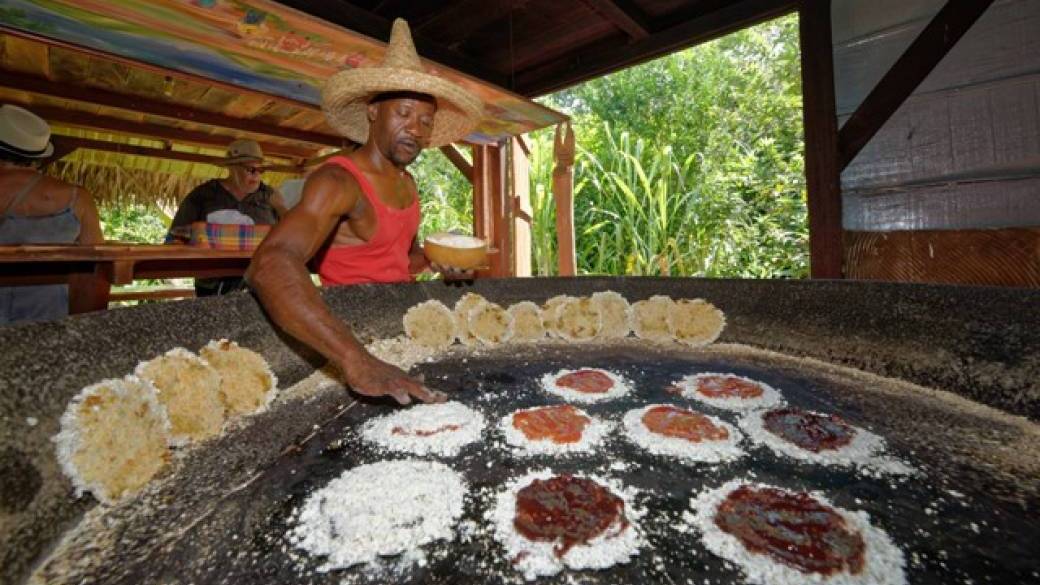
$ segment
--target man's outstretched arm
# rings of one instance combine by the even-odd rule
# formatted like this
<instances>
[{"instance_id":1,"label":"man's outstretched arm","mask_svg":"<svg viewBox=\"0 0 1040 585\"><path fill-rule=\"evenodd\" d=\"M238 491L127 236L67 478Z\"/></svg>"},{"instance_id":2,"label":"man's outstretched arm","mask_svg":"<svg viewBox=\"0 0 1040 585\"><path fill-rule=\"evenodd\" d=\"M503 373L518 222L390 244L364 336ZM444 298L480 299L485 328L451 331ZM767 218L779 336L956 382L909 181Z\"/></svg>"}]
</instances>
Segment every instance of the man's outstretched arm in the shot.
<instances>
[{"instance_id":1,"label":"man's outstretched arm","mask_svg":"<svg viewBox=\"0 0 1040 585\"><path fill-rule=\"evenodd\" d=\"M398 368L374 358L357 340L348 326L330 312L311 280L306 265L333 231L342 217L353 209L358 200L359 190L355 179L343 170L333 167L325 167L314 172L307 180L299 203L274 227L253 256L245 277L256 292L268 313L279 327L325 356L342 370L347 381L356 392L371 396L391 395L401 404L408 404L412 397L425 401L443 400L443 394L432 392Z\"/></svg>"}]
</instances>

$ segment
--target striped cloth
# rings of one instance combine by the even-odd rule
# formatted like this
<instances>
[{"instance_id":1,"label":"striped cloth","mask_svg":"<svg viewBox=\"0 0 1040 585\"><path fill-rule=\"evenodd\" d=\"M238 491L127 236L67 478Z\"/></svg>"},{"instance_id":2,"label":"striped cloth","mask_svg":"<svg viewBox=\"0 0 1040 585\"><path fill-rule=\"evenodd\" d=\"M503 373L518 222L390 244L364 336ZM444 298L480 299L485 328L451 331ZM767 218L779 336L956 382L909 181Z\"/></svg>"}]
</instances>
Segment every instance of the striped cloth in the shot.
<instances>
[{"instance_id":1,"label":"striped cloth","mask_svg":"<svg viewBox=\"0 0 1040 585\"><path fill-rule=\"evenodd\" d=\"M191 224L189 245L222 250L233 250L246 251L255 249L269 232L272 226L266 225L215 224L203 222L195 222Z\"/></svg>"}]
</instances>

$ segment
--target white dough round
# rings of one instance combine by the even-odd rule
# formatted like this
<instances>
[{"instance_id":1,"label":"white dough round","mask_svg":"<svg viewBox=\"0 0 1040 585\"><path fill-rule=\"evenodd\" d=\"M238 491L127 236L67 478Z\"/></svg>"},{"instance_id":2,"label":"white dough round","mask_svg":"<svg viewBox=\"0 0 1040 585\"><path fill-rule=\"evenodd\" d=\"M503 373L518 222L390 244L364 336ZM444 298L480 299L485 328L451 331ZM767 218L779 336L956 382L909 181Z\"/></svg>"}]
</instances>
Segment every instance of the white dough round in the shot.
<instances>
[{"instance_id":1,"label":"white dough round","mask_svg":"<svg viewBox=\"0 0 1040 585\"><path fill-rule=\"evenodd\" d=\"M505 547L507 557L515 568L528 580L557 574L565 568L573 570L596 569L606 569L618 564L625 564L638 553L640 548L645 543L637 523L644 513L633 506L635 490L627 489L618 481L585 474L574 475L592 480L605 487L624 501L627 526L613 525L602 534L583 544L576 544L563 555L558 557L554 550L556 542L531 540L520 534L513 525L516 512L516 499L518 492L537 479L546 480L556 475L548 469L530 473L511 481L499 495L494 507L489 513L489 521L493 524L495 537Z\"/></svg>"},{"instance_id":2,"label":"white dough round","mask_svg":"<svg viewBox=\"0 0 1040 585\"><path fill-rule=\"evenodd\" d=\"M570 342L587 342L596 339L602 329L602 317L598 306L588 296L564 301L556 309L556 317L554 325L554 330L559 337Z\"/></svg>"},{"instance_id":3,"label":"white dough round","mask_svg":"<svg viewBox=\"0 0 1040 585\"><path fill-rule=\"evenodd\" d=\"M830 449L813 452L776 435L765 428L763 416L775 409L749 411L738 421L739 427L757 444L766 446L779 456L791 458L819 465L858 466L869 468L883 473L900 474L914 473L913 469L899 461L883 455L886 448L885 440L876 434L846 422L854 432L851 442L836 449ZM814 414L826 416L826 414L813 411L805 411Z\"/></svg>"},{"instance_id":4,"label":"white dough round","mask_svg":"<svg viewBox=\"0 0 1040 585\"><path fill-rule=\"evenodd\" d=\"M541 310L534 302L524 301L510 306L508 311L513 321L513 334L510 340L515 343L527 343L540 341L544 339L546 334L541 314Z\"/></svg>"},{"instance_id":5,"label":"white dough round","mask_svg":"<svg viewBox=\"0 0 1040 585\"><path fill-rule=\"evenodd\" d=\"M699 347L712 343L717 340L726 325L726 321L723 312L710 303L702 299L682 299L675 302L667 317L667 324L671 335L679 342L695 347Z\"/></svg>"},{"instance_id":6,"label":"white dough round","mask_svg":"<svg viewBox=\"0 0 1040 585\"><path fill-rule=\"evenodd\" d=\"M780 392L765 383L731 373L724 373L704 372L685 377L675 384L680 389L682 397L701 402L707 405L733 411L742 411L777 406L786 403ZM698 391L698 386L701 380L710 377L736 378L741 381L755 385L761 388L762 394L756 397L742 398L738 396L725 396L713 397L705 395Z\"/></svg>"},{"instance_id":7,"label":"white dough round","mask_svg":"<svg viewBox=\"0 0 1040 585\"><path fill-rule=\"evenodd\" d=\"M633 329L637 337L646 340L656 342L668 342L673 339L668 324L668 316L674 306L674 302L670 297L662 295L655 295L648 299L636 302L632 306Z\"/></svg>"},{"instance_id":8,"label":"white dough round","mask_svg":"<svg viewBox=\"0 0 1040 585\"><path fill-rule=\"evenodd\" d=\"M485 345L495 345L509 341L513 334L513 317L500 306L491 302L486 302L470 310L468 317L469 331L477 341Z\"/></svg>"},{"instance_id":9,"label":"white dough round","mask_svg":"<svg viewBox=\"0 0 1040 585\"><path fill-rule=\"evenodd\" d=\"M225 408L221 393L221 379L219 373L208 363L184 348L174 348L163 355L141 363L135 368L135 375L152 383L158 392L159 402L165 407L171 423L171 433L175 446L203 440L221 433L225 420Z\"/></svg>"},{"instance_id":10,"label":"white dough round","mask_svg":"<svg viewBox=\"0 0 1040 585\"><path fill-rule=\"evenodd\" d=\"M592 451L602 443L613 427L612 423L597 418L580 409L575 409L575 414L587 418L588 422L582 431L579 441L568 443L560 443L548 438L542 439L531 439L520 429L514 425L514 417L519 414L537 412L568 405L538 407L517 411L502 418L499 425L505 437L507 444L513 447L515 452L522 455L547 455L558 454L587 453Z\"/></svg>"},{"instance_id":11,"label":"white dough round","mask_svg":"<svg viewBox=\"0 0 1040 585\"><path fill-rule=\"evenodd\" d=\"M631 442L654 454L675 457L688 461L714 463L734 460L743 456L745 452L738 445L744 436L735 427L713 416L705 415L714 425L727 431L727 438L719 440L705 440L694 442L678 437L672 437L653 432L646 425L643 420L644 415L653 408L663 406L675 407L675 405L653 404L644 407L631 410L622 418L626 435Z\"/></svg>"},{"instance_id":12,"label":"white dough round","mask_svg":"<svg viewBox=\"0 0 1040 585\"><path fill-rule=\"evenodd\" d=\"M469 319L469 315L472 310L487 302L487 300L479 294L470 292L463 295L459 298L454 307L457 334L458 338L464 345L473 346L478 344L478 340L473 335L470 330Z\"/></svg>"},{"instance_id":13,"label":"white dough round","mask_svg":"<svg viewBox=\"0 0 1040 585\"><path fill-rule=\"evenodd\" d=\"M326 557L320 571L346 568L361 563L374 563L381 557L416 551L421 546L435 541L453 539L453 527L461 516L467 487L461 475L441 463L415 460L381 462L358 466L346 472L309 496L299 509L288 539L297 547L312 555Z\"/></svg>"},{"instance_id":14,"label":"white dough round","mask_svg":"<svg viewBox=\"0 0 1040 585\"><path fill-rule=\"evenodd\" d=\"M409 308L403 319L404 330L409 339L422 346L436 350L446 349L453 344L458 335L455 316L444 304L436 300L429 300Z\"/></svg>"},{"instance_id":15,"label":"white dough round","mask_svg":"<svg viewBox=\"0 0 1040 585\"><path fill-rule=\"evenodd\" d=\"M620 339L628 336L632 329L632 311L631 306L625 297L614 291L601 291L594 293L591 297L593 303L598 307L601 317L602 327L597 337L602 340Z\"/></svg>"},{"instance_id":16,"label":"white dough round","mask_svg":"<svg viewBox=\"0 0 1040 585\"><path fill-rule=\"evenodd\" d=\"M566 369L544 375L541 380L543 388L550 393L564 399L569 402L592 403L619 398L631 392L631 386L623 377L610 371L594 368L580 368L574 370ZM613 384L609 389L601 393L593 393L583 392L558 384L558 379L564 376L585 371L593 371L605 375Z\"/></svg>"},{"instance_id":17,"label":"white dough round","mask_svg":"<svg viewBox=\"0 0 1040 585\"><path fill-rule=\"evenodd\" d=\"M65 474L72 480L77 496L88 490L101 502L111 503L140 489L165 466L169 459L170 425L166 412L158 400L155 388L148 382L132 375L122 379L105 380L82 389L68 405L60 421L60 432L52 439L56 444L57 458Z\"/></svg>"},{"instance_id":18,"label":"white dough round","mask_svg":"<svg viewBox=\"0 0 1040 585\"><path fill-rule=\"evenodd\" d=\"M274 399L277 393L277 378L266 361L259 353L240 346L235 342L224 339L211 341L200 350L200 356L218 372L221 381L220 386L222 399L229 416L251 414L265 410Z\"/></svg>"},{"instance_id":19,"label":"white dough round","mask_svg":"<svg viewBox=\"0 0 1040 585\"><path fill-rule=\"evenodd\" d=\"M455 456L465 446L479 440L486 423L484 415L458 402L446 402L439 404L418 404L366 422L361 429L361 435L365 440L394 451L423 455Z\"/></svg>"},{"instance_id":20,"label":"white dough round","mask_svg":"<svg viewBox=\"0 0 1040 585\"><path fill-rule=\"evenodd\" d=\"M557 310L563 303L576 298L569 295L557 295L547 300L542 307L542 315L543 325L547 333L551 337L559 337L556 327L557 317Z\"/></svg>"},{"instance_id":21,"label":"white dough round","mask_svg":"<svg viewBox=\"0 0 1040 585\"><path fill-rule=\"evenodd\" d=\"M817 492L810 493L818 502L831 508L845 520L847 526L861 535L865 545L863 570L855 575L845 571L825 576L806 573L772 558L767 553L756 553L748 550L738 538L719 528L714 521L720 505L732 491L744 485L751 485L757 488L774 487L741 480L733 480L716 489L707 489L691 500L692 513L686 517L701 534L701 541L709 551L738 566L746 576L749 583L760 585L802 585L809 582L830 585L902 585L906 583L904 555L883 530L872 525L868 514L861 511L849 511L835 506Z\"/></svg>"}]
</instances>

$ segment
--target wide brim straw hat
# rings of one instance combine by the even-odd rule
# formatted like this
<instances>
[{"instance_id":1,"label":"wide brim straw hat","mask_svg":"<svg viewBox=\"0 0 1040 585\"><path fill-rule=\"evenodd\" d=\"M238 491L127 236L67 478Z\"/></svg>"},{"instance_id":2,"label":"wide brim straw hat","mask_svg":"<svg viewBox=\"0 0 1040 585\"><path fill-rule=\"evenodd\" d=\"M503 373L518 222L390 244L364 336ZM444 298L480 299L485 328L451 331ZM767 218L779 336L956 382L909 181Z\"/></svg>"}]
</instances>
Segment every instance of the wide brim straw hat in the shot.
<instances>
[{"instance_id":1,"label":"wide brim straw hat","mask_svg":"<svg viewBox=\"0 0 1040 585\"><path fill-rule=\"evenodd\" d=\"M49 125L46 121L26 109L13 105L5 104L0 107L0 150L28 159L47 158L53 154L54 148L50 140L51 132Z\"/></svg>"},{"instance_id":2,"label":"wide brim straw hat","mask_svg":"<svg viewBox=\"0 0 1040 585\"><path fill-rule=\"evenodd\" d=\"M229 144L225 159L216 164L223 166L228 166L246 163L252 163L260 166L264 165L265 160L262 149L258 143L252 140L244 139L240 139L234 141Z\"/></svg>"},{"instance_id":3,"label":"wide brim straw hat","mask_svg":"<svg viewBox=\"0 0 1040 585\"><path fill-rule=\"evenodd\" d=\"M433 96L438 101L429 146L434 147L450 144L471 133L483 116L483 106L479 98L461 86L425 71L417 54L407 23L399 18L394 21L390 39L383 62L379 65L344 70L331 77L322 90L322 107L329 123L337 132L358 143L367 142L369 132L367 107L372 98L381 93L398 92L415 92Z\"/></svg>"}]
</instances>

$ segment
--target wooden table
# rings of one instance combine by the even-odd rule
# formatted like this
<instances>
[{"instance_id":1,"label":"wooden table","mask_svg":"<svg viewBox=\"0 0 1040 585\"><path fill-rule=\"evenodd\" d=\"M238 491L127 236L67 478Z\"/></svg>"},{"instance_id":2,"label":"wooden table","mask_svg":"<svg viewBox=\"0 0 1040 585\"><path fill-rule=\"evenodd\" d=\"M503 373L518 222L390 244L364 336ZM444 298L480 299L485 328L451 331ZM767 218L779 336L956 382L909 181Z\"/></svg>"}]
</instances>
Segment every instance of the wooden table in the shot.
<instances>
[{"instance_id":1,"label":"wooden table","mask_svg":"<svg viewBox=\"0 0 1040 585\"><path fill-rule=\"evenodd\" d=\"M182 277L211 278L243 275L250 261L253 251L230 251L179 245L146 245L105 244L93 246L40 245L0 246L0 286L65 283L76 286L77 294L70 296L70 313L80 313L107 309L111 285L131 284L135 279L158 279Z\"/></svg>"}]
</instances>

